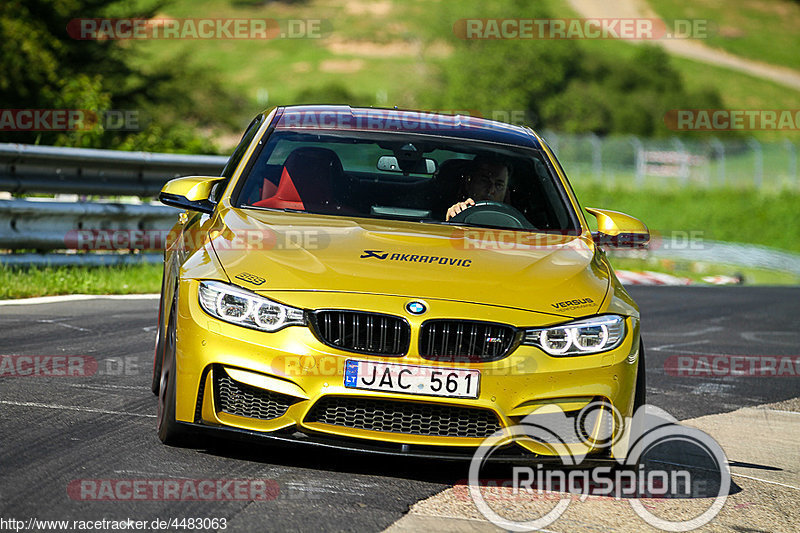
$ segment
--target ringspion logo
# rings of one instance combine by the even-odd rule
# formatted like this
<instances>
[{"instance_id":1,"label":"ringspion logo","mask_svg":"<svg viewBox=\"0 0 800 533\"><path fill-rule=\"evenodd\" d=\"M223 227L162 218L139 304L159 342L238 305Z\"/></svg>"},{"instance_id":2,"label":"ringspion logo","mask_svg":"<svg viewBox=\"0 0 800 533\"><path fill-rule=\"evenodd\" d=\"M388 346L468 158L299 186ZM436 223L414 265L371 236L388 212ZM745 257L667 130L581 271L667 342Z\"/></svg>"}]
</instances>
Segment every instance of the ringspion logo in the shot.
<instances>
[{"instance_id":1,"label":"ringspion logo","mask_svg":"<svg viewBox=\"0 0 800 533\"><path fill-rule=\"evenodd\" d=\"M470 463L467 491L478 511L495 526L512 531L533 531L548 527L559 519L575 499L583 501L589 496L600 496L627 501L638 516L651 526L666 531L691 531L712 521L725 505L731 486L730 466L724 450L714 439L700 430L679 425L674 417L654 406L643 405L630 417L625 417L606 402L590 402L572 419L556 405L546 411L541 408L525 416L517 425L501 429L485 439L475 453ZM511 478L499 479L491 475L498 470L488 467L493 455L513 443L537 447L545 455L558 457L562 466L513 466ZM702 497L702 512L692 517L663 517L641 499L653 497L672 498ZM676 447L704 470L700 476L697 468L665 463L643 464L650 453L664 446ZM583 462L588 453L611 449L614 459L601 466ZM554 500L556 504L544 511L536 507L528 508L528 504L538 499Z\"/></svg>"}]
</instances>

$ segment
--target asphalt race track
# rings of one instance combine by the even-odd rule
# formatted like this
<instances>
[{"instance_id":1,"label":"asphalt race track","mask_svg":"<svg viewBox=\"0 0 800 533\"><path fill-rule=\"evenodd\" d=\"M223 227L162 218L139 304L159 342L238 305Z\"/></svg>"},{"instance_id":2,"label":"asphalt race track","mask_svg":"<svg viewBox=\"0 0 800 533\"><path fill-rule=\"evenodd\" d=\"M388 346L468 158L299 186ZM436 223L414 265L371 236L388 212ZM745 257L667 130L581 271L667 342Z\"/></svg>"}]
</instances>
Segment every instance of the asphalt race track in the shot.
<instances>
[{"instance_id":1,"label":"asphalt race track","mask_svg":"<svg viewBox=\"0 0 800 533\"><path fill-rule=\"evenodd\" d=\"M90 356L79 361L97 361L91 376L38 377L1 375L0 380L0 517L7 519L79 520L130 519L149 522L177 518L225 518L227 531L381 531L400 519L411 505L446 489L466 477L466 465L406 459L388 459L303 448L291 449L228 441L209 441L195 450L162 446L155 434L156 399L149 390L157 299L104 299L0 306L0 356ZM643 338L647 349L648 401L682 420L800 397L800 379L796 376L675 376L664 365L680 356L726 355L793 356L800 354L800 288L710 287L630 287L643 312ZM267 501L236 500L218 501L86 501L75 487L83 480L173 480L265 480L278 487L277 498Z\"/></svg>"}]
</instances>

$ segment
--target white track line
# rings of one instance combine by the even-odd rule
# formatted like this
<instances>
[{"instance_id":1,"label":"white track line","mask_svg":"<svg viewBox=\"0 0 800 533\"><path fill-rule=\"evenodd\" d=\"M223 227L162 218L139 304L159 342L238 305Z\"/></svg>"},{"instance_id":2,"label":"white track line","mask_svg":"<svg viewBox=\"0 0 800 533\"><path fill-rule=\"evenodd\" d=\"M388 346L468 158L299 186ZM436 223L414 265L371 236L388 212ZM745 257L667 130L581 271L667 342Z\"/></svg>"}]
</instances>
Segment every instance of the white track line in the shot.
<instances>
[{"instance_id":1,"label":"white track line","mask_svg":"<svg viewBox=\"0 0 800 533\"><path fill-rule=\"evenodd\" d=\"M800 487L794 486L773 481L763 480L765 479L758 478L736 473L731 473L732 476L736 476L752 480L759 481L764 483L776 485L797 490L800 490Z\"/></svg>"},{"instance_id":2,"label":"white track line","mask_svg":"<svg viewBox=\"0 0 800 533\"><path fill-rule=\"evenodd\" d=\"M707 340L702 340L669 344L657 346L647 346L647 349L653 351L660 351L666 349L678 347L683 346L695 345L700 344L707 344L712 341L705 339Z\"/></svg>"},{"instance_id":3,"label":"white track line","mask_svg":"<svg viewBox=\"0 0 800 533\"><path fill-rule=\"evenodd\" d=\"M92 331L91 330L84 328L76 326L71 325L60 321L61 320L65 320L70 317L66 317L58 320L44 319L35 320L37 321L35 322L42 323L52 324L66 328L86 332Z\"/></svg>"},{"instance_id":4,"label":"white track line","mask_svg":"<svg viewBox=\"0 0 800 533\"><path fill-rule=\"evenodd\" d=\"M776 412L784 414L800 415L800 412L796 411L789 411L785 410L775 409L764 407L755 407L753 408L759 409L768 410L766 411Z\"/></svg>"},{"instance_id":5,"label":"white track line","mask_svg":"<svg viewBox=\"0 0 800 533\"><path fill-rule=\"evenodd\" d=\"M719 326L713 326L705 328L686 332L680 332L681 337L691 337L724 330L724 328ZM648 336L674 336L676 332L665 332L661 333L655 332L657 333L649 333Z\"/></svg>"},{"instance_id":6,"label":"white track line","mask_svg":"<svg viewBox=\"0 0 800 533\"><path fill-rule=\"evenodd\" d=\"M125 415L138 417L155 418L157 415L149 414L139 414L135 413L111 411L107 410L84 407L76 406L69 406L50 404L45 404L33 402L20 402L0 400L0 404L19 406L66 410L70 410L95 413L121 415Z\"/></svg>"},{"instance_id":7,"label":"white track line","mask_svg":"<svg viewBox=\"0 0 800 533\"><path fill-rule=\"evenodd\" d=\"M125 300L145 300L158 299L160 294L138 294L116 295L97 295L75 294L73 295L52 296L6 300L0 300L0 306L17 305L24 305L58 303L75 301L98 299Z\"/></svg>"},{"instance_id":8,"label":"white track line","mask_svg":"<svg viewBox=\"0 0 800 533\"><path fill-rule=\"evenodd\" d=\"M136 390L145 390L150 388L146 386L132 386L120 385L98 384L69 384L70 387L80 388L95 389L103 390L111 388L113 389Z\"/></svg>"}]
</instances>

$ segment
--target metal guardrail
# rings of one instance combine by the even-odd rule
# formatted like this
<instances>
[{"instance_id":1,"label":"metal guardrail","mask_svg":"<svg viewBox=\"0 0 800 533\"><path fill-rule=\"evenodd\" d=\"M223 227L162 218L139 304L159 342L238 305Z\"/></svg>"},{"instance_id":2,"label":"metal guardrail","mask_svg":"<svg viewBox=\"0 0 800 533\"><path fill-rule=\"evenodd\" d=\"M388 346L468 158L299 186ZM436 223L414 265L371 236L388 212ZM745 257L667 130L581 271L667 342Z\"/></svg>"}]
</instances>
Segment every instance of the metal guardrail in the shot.
<instances>
[{"instance_id":1,"label":"metal guardrail","mask_svg":"<svg viewBox=\"0 0 800 533\"><path fill-rule=\"evenodd\" d=\"M166 181L175 177L187 175L219 175L228 158L224 156L190 155L58 147L0 143L0 190L15 193L66 193L114 196L126 195L141 196L155 196Z\"/></svg>"},{"instance_id":2,"label":"metal guardrail","mask_svg":"<svg viewBox=\"0 0 800 533\"><path fill-rule=\"evenodd\" d=\"M45 254L31 253L20 253L18 254L8 254L0 255L0 261L4 266L15 267L36 265L53 267L62 266L90 266L94 267L124 265L159 264L163 263L163 253L157 253L49 253Z\"/></svg>"},{"instance_id":3,"label":"metal guardrail","mask_svg":"<svg viewBox=\"0 0 800 533\"><path fill-rule=\"evenodd\" d=\"M175 222L177 210L160 205L102 202L67 202L41 198L0 200L0 250L110 250L104 254L0 254L0 264L112 264L127 262L153 261L158 254L129 254L112 252L126 247L116 242L110 246L101 239L91 239L92 231L96 235L131 236L132 249L160 249L164 244L150 242L162 238ZM187 175L219 175L228 159L224 156L190 155L57 147L0 143L0 191L28 194L32 193L151 197L157 195L165 182L175 177ZM147 242L143 247L135 246L135 239L144 235Z\"/></svg>"},{"instance_id":4,"label":"metal guardrail","mask_svg":"<svg viewBox=\"0 0 800 533\"><path fill-rule=\"evenodd\" d=\"M109 234L124 238L131 235L143 240L141 236L158 236L159 232L169 230L177 220L177 210L163 205L107 203L86 203L28 199L0 200L0 249L27 249L46 250L69 249L114 249L125 248L118 243L105 243L96 238L91 238L94 231L104 236ZM145 249L159 249L164 245L159 241L158 246L141 246Z\"/></svg>"}]
</instances>

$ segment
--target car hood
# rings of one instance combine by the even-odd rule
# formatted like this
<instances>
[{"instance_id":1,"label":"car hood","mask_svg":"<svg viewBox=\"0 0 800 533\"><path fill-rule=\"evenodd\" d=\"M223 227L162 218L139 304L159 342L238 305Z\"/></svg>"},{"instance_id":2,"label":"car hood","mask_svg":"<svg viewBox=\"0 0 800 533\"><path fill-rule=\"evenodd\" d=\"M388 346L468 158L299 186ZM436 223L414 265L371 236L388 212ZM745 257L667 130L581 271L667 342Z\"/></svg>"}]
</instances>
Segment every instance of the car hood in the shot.
<instances>
[{"instance_id":1,"label":"car hood","mask_svg":"<svg viewBox=\"0 0 800 533\"><path fill-rule=\"evenodd\" d=\"M221 264L232 282L257 291L295 290L334 291L406 296L410 298L451 300L514 308L569 317L588 315L598 311L609 288L609 272L595 257L595 246L589 235L571 236L465 228L456 226L268 211L229 209L221 213L209 236Z\"/></svg>"}]
</instances>

